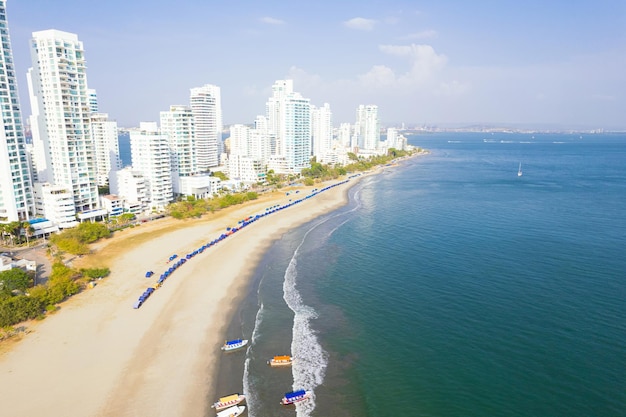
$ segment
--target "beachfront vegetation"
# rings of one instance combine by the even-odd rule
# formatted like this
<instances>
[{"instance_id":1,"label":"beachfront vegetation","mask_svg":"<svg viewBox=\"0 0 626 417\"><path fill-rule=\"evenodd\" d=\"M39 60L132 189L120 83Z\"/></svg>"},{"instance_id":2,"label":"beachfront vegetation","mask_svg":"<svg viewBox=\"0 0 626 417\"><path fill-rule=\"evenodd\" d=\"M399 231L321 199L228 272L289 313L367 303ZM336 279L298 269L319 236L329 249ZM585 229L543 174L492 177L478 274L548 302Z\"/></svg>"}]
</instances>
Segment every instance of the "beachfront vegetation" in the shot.
<instances>
[{"instance_id":1,"label":"beachfront vegetation","mask_svg":"<svg viewBox=\"0 0 626 417\"><path fill-rule=\"evenodd\" d=\"M18 268L14 268L9 270L0 272L0 296L11 296L15 292L23 292L30 286L33 281L32 275Z\"/></svg>"},{"instance_id":2,"label":"beachfront vegetation","mask_svg":"<svg viewBox=\"0 0 626 417\"><path fill-rule=\"evenodd\" d=\"M46 311L51 312L57 309L56 305L71 296L78 293L88 281L107 276L110 272L108 268L101 268L83 269L78 271L60 262L55 262L52 266L52 271L46 283L33 286L33 275L20 269L14 269L0 272L0 327L6 327L27 320L37 318L43 318Z\"/></svg>"},{"instance_id":3,"label":"beachfront vegetation","mask_svg":"<svg viewBox=\"0 0 626 417\"><path fill-rule=\"evenodd\" d=\"M394 159L412 154L412 151L404 151L391 148L386 155L372 156L368 158L359 158L356 154L349 152L348 157L351 162L347 165L343 166L324 164L317 162L316 157L312 159L310 168L306 168L302 170L301 174L304 179L304 185L312 185L316 181L325 181L338 178L345 175L349 172L367 171L377 166L381 166L392 162ZM416 152L422 151L419 148Z\"/></svg>"},{"instance_id":4,"label":"beachfront vegetation","mask_svg":"<svg viewBox=\"0 0 626 417\"><path fill-rule=\"evenodd\" d=\"M19 245L24 243L29 244L29 239L33 236L34 230L30 223L27 221L21 222L15 221L13 222L0 224L0 235L5 246L6 245Z\"/></svg>"},{"instance_id":5,"label":"beachfront vegetation","mask_svg":"<svg viewBox=\"0 0 626 417\"><path fill-rule=\"evenodd\" d=\"M180 201L170 204L167 208L169 215L177 219L198 218L208 212L213 212L235 205L241 204L247 201L257 200L258 196L257 192L248 192L244 193L228 193L224 195L208 199L197 199L192 196L187 197L184 201Z\"/></svg>"},{"instance_id":6,"label":"beachfront vegetation","mask_svg":"<svg viewBox=\"0 0 626 417\"><path fill-rule=\"evenodd\" d=\"M64 230L63 232L51 236L50 241L60 252L64 252L75 255L81 255L89 253L89 249L88 244L96 241L101 238L105 238L109 237L111 233L105 224L101 223L93 223L88 222L81 223L78 227Z\"/></svg>"}]
</instances>

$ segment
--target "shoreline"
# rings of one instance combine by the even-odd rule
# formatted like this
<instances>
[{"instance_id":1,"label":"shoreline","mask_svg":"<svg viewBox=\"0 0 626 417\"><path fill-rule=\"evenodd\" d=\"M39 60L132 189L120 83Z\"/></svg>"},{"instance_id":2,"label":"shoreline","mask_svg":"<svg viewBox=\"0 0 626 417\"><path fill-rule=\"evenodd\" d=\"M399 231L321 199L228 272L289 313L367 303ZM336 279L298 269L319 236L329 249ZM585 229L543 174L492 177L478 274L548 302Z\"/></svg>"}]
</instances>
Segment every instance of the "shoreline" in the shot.
<instances>
[{"instance_id":1,"label":"shoreline","mask_svg":"<svg viewBox=\"0 0 626 417\"><path fill-rule=\"evenodd\" d=\"M206 415L211 394L215 396L220 347L238 304L243 298L255 269L271 244L285 232L346 204L348 190L368 173L358 177L247 226L181 267L146 302L139 310L133 310L132 304L148 285L153 285L157 278L145 279L145 271L154 270L156 277L167 267L165 262L171 253L188 253L217 237L228 227L236 226L238 220L262 211L264 207L288 203L287 190L291 197L308 195L313 187L298 187L301 194L293 194L289 188L274 195L221 211L186 224L166 218L163 223L144 224L106 241L95 243L96 255L75 261L78 266L95 265L101 262L111 261L111 275L99 283L95 289L87 290L61 305L61 311L34 325L32 331L0 355L0 400L11 415L90 416L115 416L172 413L176 415ZM33 393L30 386L44 387Z\"/></svg>"}]
</instances>

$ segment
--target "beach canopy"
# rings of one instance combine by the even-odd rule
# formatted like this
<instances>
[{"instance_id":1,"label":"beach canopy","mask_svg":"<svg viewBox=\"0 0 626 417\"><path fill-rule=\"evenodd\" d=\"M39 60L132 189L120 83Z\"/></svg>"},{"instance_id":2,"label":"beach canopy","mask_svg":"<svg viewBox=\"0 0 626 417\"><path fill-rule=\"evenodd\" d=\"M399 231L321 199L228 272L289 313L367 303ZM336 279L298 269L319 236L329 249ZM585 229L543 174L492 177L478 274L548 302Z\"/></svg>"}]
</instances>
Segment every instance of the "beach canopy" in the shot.
<instances>
[{"instance_id":1,"label":"beach canopy","mask_svg":"<svg viewBox=\"0 0 626 417\"><path fill-rule=\"evenodd\" d=\"M236 393L225 397L221 397L218 401L224 403L228 402L238 400L240 394Z\"/></svg>"},{"instance_id":2,"label":"beach canopy","mask_svg":"<svg viewBox=\"0 0 626 417\"><path fill-rule=\"evenodd\" d=\"M306 391L304 390L300 390L291 392L285 394L285 398L290 399L297 397L302 396L306 394Z\"/></svg>"}]
</instances>

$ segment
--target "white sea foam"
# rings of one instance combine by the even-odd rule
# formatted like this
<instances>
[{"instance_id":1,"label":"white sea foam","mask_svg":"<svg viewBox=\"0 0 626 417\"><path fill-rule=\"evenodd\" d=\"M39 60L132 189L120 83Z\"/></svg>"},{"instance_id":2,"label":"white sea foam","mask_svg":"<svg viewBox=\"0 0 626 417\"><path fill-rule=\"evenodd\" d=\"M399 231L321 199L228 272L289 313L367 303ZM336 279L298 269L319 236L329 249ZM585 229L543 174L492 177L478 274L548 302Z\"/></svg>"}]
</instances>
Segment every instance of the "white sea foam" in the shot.
<instances>
[{"instance_id":1,"label":"white sea foam","mask_svg":"<svg viewBox=\"0 0 626 417\"><path fill-rule=\"evenodd\" d=\"M294 312L293 335L291 347L291 352L295 359L292 366L293 384L293 389L304 389L312 391L310 399L296 405L296 415L300 417L308 417L315 407L315 398L314 389L323 383L328 360L328 356L321 346L315 333L310 324L312 320L318 317L317 313L312 307L305 305L296 287L297 277L297 260L301 247L309 233L322 223L322 221L308 230L294 254L286 270L283 285L284 299L289 308Z\"/></svg>"},{"instance_id":2,"label":"white sea foam","mask_svg":"<svg viewBox=\"0 0 626 417\"><path fill-rule=\"evenodd\" d=\"M255 391L251 388L251 384L249 371L249 367L251 359L251 349L260 335L260 326L263 320L264 310L264 305L261 303L256 315L254 328L252 333L250 345L248 348L244 365L243 381L242 382L244 394L246 395L246 401L248 410L248 414L250 417L254 417L254 406L258 398Z\"/></svg>"}]
</instances>

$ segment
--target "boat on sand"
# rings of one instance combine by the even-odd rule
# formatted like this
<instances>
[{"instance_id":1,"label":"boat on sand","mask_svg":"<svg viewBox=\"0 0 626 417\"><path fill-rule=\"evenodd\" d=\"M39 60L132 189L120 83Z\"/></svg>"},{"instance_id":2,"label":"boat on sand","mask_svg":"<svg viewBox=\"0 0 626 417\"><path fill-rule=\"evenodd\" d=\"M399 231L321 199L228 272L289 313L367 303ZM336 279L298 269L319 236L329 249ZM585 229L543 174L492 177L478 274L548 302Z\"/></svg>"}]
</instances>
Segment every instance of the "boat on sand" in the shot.
<instances>
[{"instance_id":1,"label":"boat on sand","mask_svg":"<svg viewBox=\"0 0 626 417\"><path fill-rule=\"evenodd\" d=\"M228 408L217 413L217 417L236 417L240 415L244 412L245 408L245 406L233 406L229 408Z\"/></svg>"},{"instance_id":2,"label":"boat on sand","mask_svg":"<svg viewBox=\"0 0 626 417\"><path fill-rule=\"evenodd\" d=\"M239 404L245 400L245 395L237 393L223 397L219 398L219 400L212 405L211 404L211 408L215 408L217 411L234 406Z\"/></svg>"},{"instance_id":3,"label":"boat on sand","mask_svg":"<svg viewBox=\"0 0 626 417\"><path fill-rule=\"evenodd\" d=\"M221 348L222 350L227 351L231 351L236 350L243 347L247 345L248 341L247 339L233 339L235 340L226 341L224 345Z\"/></svg>"}]
</instances>

